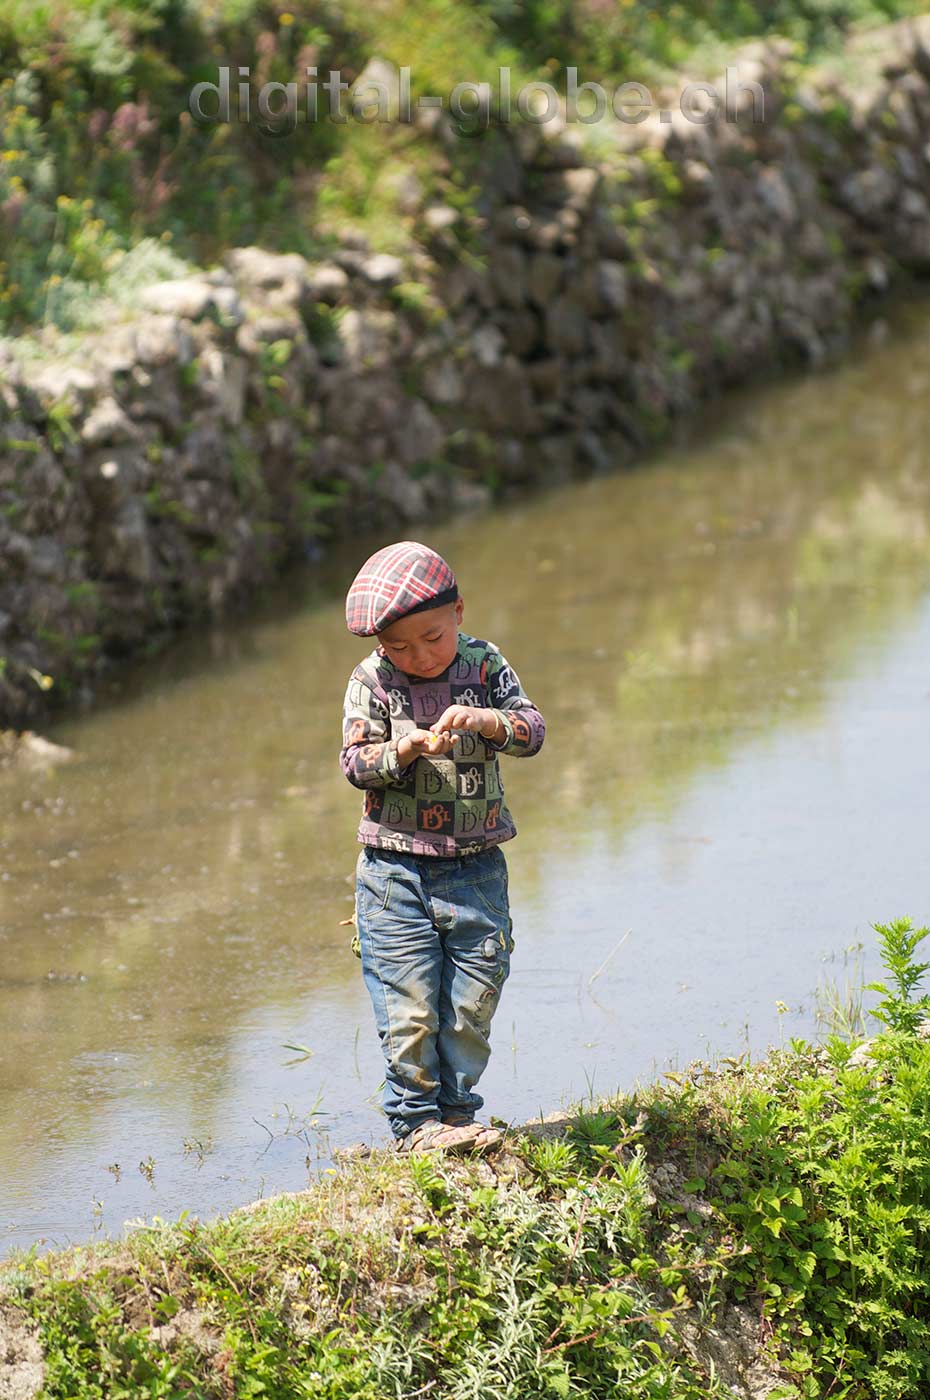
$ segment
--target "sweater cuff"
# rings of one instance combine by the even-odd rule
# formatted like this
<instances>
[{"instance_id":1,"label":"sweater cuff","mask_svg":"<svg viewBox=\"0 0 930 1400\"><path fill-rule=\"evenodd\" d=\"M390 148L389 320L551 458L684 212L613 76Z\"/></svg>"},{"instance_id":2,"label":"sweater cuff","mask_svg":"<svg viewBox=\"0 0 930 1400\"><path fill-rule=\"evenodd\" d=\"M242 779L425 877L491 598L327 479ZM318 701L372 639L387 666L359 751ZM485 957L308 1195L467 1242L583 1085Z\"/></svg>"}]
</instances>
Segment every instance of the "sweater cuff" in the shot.
<instances>
[{"instance_id":1,"label":"sweater cuff","mask_svg":"<svg viewBox=\"0 0 930 1400\"><path fill-rule=\"evenodd\" d=\"M382 760L382 773L384 777L394 780L398 779L402 776L397 749L398 740L392 739L387 744L384 750Z\"/></svg>"}]
</instances>

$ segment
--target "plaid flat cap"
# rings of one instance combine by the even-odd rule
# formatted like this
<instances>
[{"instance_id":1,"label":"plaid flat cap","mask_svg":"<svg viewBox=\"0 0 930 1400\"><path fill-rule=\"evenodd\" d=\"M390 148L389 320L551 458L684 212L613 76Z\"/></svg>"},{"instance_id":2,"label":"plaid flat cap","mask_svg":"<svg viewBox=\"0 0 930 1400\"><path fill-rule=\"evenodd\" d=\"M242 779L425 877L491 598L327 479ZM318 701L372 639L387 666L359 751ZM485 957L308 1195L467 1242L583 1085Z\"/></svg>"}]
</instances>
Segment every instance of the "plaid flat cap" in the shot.
<instances>
[{"instance_id":1,"label":"plaid flat cap","mask_svg":"<svg viewBox=\"0 0 930 1400\"><path fill-rule=\"evenodd\" d=\"M358 636L371 636L385 629L400 618L414 612L423 611L454 601L459 596L455 576L446 561L434 551L416 541L401 541L379 550L364 563L353 581L346 598L346 620L349 631Z\"/></svg>"}]
</instances>

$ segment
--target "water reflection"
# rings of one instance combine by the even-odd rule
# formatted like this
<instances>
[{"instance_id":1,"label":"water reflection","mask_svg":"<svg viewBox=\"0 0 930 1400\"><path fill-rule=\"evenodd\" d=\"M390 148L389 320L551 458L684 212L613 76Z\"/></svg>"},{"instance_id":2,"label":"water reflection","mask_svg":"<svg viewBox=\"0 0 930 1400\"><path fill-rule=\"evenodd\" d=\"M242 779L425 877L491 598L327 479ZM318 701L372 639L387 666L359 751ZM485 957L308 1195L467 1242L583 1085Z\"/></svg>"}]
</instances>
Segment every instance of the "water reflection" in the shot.
<instances>
[{"instance_id":1,"label":"water reflection","mask_svg":"<svg viewBox=\"0 0 930 1400\"><path fill-rule=\"evenodd\" d=\"M847 368L726 401L685 445L638 471L562 489L426 533L458 570L467 630L500 642L550 724L545 751L530 763L502 765L520 836L508 849L517 933L514 971L495 1024L495 1056L482 1088L490 1110L518 1119L594 1084L605 1091L677 1058L777 1036L776 997L795 1006L790 1032L808 1029L821 956L866 933L868 920L908 912L924 917L930 553L930 474L927 469L930 321L922 308L902 312L893 346L860 349ZM80 761L51 775L3 778L0 823L0 1244L87 1237L97 1223L116 1230L126 1216L216 1211L266 1190L299 1187L331 1143L382 1133L375 1106L382 1065L366 996L341 920L350 912L358 797L338 771L341 694L361 644L344 631L341 595L359 560L376 540L343 549L274 602L265 621L192 638L126 681L120 699L62 725L53 737L80 750Z\"/></svg>"}]
</instances>

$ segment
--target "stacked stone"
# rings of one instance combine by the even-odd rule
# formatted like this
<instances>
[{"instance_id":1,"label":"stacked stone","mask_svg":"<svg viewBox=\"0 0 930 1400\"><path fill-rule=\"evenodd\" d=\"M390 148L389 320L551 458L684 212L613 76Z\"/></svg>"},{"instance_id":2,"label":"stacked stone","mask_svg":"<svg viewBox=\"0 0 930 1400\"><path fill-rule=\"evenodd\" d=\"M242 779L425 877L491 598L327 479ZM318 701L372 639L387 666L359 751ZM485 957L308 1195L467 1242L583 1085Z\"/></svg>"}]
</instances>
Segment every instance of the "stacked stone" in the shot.
<instances>
[{"instance_id":1,"label":"stacked stone","mask_svg":"<svg viewBox=\"0 0 930 1400\"><path fill-rule=\"evenodd\" d=\"M488 132L477 212L425 202L412 177L406 197L416 236L404 258L374 252L348 235L324 263L249 247L234 249L217 270L145 288L137 314L91 336L67 359L0 349L0 724L23 724L59 695L87 694L104 659L136 650L156 631L223 610L347 527L400 529L450 510L481 507L494 495L626 464L722 387L792 360L816 365L846 344L856 306L905 274L930 270L930 19L890 26L845 60L855 77L792 77L790 46L772 40L733 55L741 80L764 88L765 120L690 124L672 106L671 120L611 125L593 157L582 125L502 128Z\"/></svg>"}]
</instances>

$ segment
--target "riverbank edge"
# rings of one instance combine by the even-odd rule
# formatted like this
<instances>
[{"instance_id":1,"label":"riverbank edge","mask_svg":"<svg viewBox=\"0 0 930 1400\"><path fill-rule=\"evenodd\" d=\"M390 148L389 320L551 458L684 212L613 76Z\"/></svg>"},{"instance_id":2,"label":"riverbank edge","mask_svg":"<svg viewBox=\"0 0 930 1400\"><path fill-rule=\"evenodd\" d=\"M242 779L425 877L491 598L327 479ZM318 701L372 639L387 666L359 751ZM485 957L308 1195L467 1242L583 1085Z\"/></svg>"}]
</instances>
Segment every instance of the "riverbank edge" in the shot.
<instances>
[{"instance_id":1,"label":"riverbank edge","mask_svg":"<svg viewBox=\"0 0 930 1400\"><path fill-rule=\"evenodd\" d=\"M676 1400L821 1400L849 1366L840 1395L881 1393L904 1400L926 1376L919 1302L930 1294L922 1247L930 1076L929 1001L914 994L926 970L914 953L929 931L901 918L878 930L889 975L875 1013L883 1029L869 1041L848 1027L819 1046L795 1039L753 1063L744 1055L694 1063L656 1083L509 1128L499 1150L467 1157L348 1151L309 1189L253 1202L216 1221L136 1222L128 1235L42 1257L23 1252L0 1263L0 1395L5 1400L66 1396L71 1400L135 1393L166 1397L279 1394L379 1400L384 1395L614 1394L619 1383L631 1400L667 1393Z\"/></svg>"},{"instance_id":2,"label":"riverbank edge","mask_svg":"<svg viewBox=\"0 0 930 1400\"><path fill-rule=\"evenodd\" d=\"M338 1257L346 1246L360 1259L371 1242L368 1226L374 1202L379 1226L398 1262L404 1257L404 1240L428 1242L443 1230L446 1211L434 1195L440 1183L453 1184L458 1203L469 1200L475 1192L504 1196L522 1186L545 1182L546 1145L602 1138L603 1154L593 1156L578 1177L581 1196L594 1200L606 1163L642 1164L637 1185L648 1211L666 1227L682 1214L710 1218L714 1209L693 1181L708 1171L710 1141L693 1144L688 1152L650 1149L643 1105L675 1110L680 1085L710 1081L713 1072L704 1064L690 1066L666 1088L654 1086L643 1094L575 1107L507 1129L503 1149L482 1157L424 1156L415 1161L386 1148L344 1153L338 1166L317 1186L252 1202L205 1226L188 1219L135 1226L122 1241L102 1240L37 1260L24 1253L0 1264L0 1397L4 1400L37 1400L46 1393L46 1335L57 1345L76 1320L71 1312L76 1301L91 1330L93 1316L113 1306L113 1294L157 1267L162 1278L151 1277L147 1319L139 1309L141 1297L123 1297L121 1309L143 1351L159 1354L168 1364L191 1343L213 1365L222 1353L226 1326L235 1320L220 1301L230 1236L257 1242L284 1229L298 1239L305 1228L319 1229L325 1249ZM672 1392L689 1400L726 1396L771 1400L781 1385L781 1372L760 1328L757 1299L725 1302L707 1327L694 1323L693 1298L685 1309L668 1311L673 1289L660 1286L650 1301L651 1324L663 1352L694 1365L701 1389ZM173 1264L169 1266L167 1292L161 1264L179 1248L191 1267L196 1254L212 1257L219 1309L211 1308L208 1293L199 1303L178 1300ZM384 1311L390 1303L409 1306L421 1289L420 1306L428 1307L431 1293L422 1276L394 1286L382 1259L366 1281L366 1290ZM309 1339L306 1302L321 1303L322 1280L304 1301L287 1279L287 1246L279 1259L265 1260L281 1273L281 1297L298 1346ZM745 1074L764 1077L763 1066L749 1067L740 1057L717 1073L734 1083ZM325 1394L312 1351L294 1356L296 1366L318 1376L316 1394ZM717 1251L705 1238L695 1260L697 1280ZM673 1226L667 1248L651 1252L672 1260L679 1252ZM91 1387L101 1359L86 1355L86 1379ZM48 1295L39 1308L24 1306L29 1289ZM68 1396L81 1397L80 1374L71 1374ZM723 1253L738 1260L744 1246L728 1240ZM573 1231L584 1229L583 1201L572 1219ZM581 1282L597 1289L596 1270L583 1270ZM317 1326L322 1339L337 1320L331 1315ZM178 1302L177 1311L161 1305L165 1296ZM710 1384L715 1373L727 1388L721 1391ZM356 1341L362 1352L366 1346L363 1327ZM803 1063L823 1067L817 1054ZM131 1371L111 1380L130 1381Z\"/></svg>"},{"instance_id":3,"label":"riverbank edge","mask_svg":"<svg viewBox=\"0 0 930 1400\"><path fill-rule=\"evenodd\" d=\"M930 15L859 35L833 64L809 72L780 39L744 46L732 55L744 91L736 120L691 124L679 113L598 134L563 121L494 129L468 149L474 201L419 207L412 192L407 256L374 254L355 237L322 264L250 247L230 250L222 267L143 289L138 313L70 346L8 341L0 354L0 726L46 720L58 705L91 700L102 667L146 649L172 629L241 606L294 562L321 557L327 541L370 530L410 534L451 513L480 511L496 499L636 463L727 387L799 364L816 367L843 352L862 312L930 268L930 206L925 195L930 129ZM433 118L420 137L446 151L450 170L462 159L461 139Z\"/></svg>"}]
</instances>

